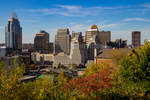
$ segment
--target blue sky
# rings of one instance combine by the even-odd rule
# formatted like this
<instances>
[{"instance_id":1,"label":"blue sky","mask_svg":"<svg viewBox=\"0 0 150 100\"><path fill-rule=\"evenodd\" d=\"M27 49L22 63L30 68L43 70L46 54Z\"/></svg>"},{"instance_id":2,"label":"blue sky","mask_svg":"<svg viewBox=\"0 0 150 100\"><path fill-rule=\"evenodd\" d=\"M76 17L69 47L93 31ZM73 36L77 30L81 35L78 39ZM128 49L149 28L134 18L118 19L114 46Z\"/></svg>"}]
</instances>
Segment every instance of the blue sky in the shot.
<instances>
[{"instance_id":1,"label":"blue sky","mask_svg":"<svg viewBox=\"0 0 150 100\"><path fill-rule=\"evenodd\" d=\"M20 22L21 28L22 26L23 43L33 43L34 41L35 34L39 32L41 29L44 30L50 34L50 40L51 42L55 40L55 36L56 34L57 28L69 28L70 32L70 35L73 31L77 32L81 32L84 36L87 30L91 28L91 25L96 24L98 27L99 31L111 31L111 40L113 41L118 38L127 39L129 45L130 43L131 45L131 31L141 31L141 41L142 45L144 43L144 39L150 39L150 1L148 0L92 0L74 0L76 1L68 0L0 0L0 43L4 43L5 41L5 27L10 14L13 10L18 16L18 18Z\"/></svg>"}]
</instances>

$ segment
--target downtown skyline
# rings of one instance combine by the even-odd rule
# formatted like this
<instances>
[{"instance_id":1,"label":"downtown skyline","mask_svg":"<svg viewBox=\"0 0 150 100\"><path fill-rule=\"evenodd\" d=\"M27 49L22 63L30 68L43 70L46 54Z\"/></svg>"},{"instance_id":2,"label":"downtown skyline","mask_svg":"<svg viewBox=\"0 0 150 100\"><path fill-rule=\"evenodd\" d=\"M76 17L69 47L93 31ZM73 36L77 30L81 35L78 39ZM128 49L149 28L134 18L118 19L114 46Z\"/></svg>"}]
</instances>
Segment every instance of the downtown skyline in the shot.
<instances>
[{"instance_id":1,"label":"downtown skyline","mask_svg":"<svg viewBox=\"0 0 150 100\"><path fill-rule=\"evenodd\" d=\"M75 1L74 3L70 1L63 1L35 0L29 1L31 0L23 0L20 2L17 0L12 1L10 0L1 0L0 3L0 21L1 19L0 26L0 43L5 43L5 29L9 16L12 11L16 12L19 21L22 28L22 35L23 43L34 43L34 38L36 33L39 33L40 30L44 30L50 34L50 40L51 42L55 40L55 36L58 28L69 28L70 33L71 35L72 31L76 32L80 32L84 35L87 30L90 29L93 24L97 24L99 31L111 31L111 41L113 41L118 38L127 39L127 44L130 45L131 43L131 35L132 31L141 31L141 44L144 44L144 39L150 39L150 3L148 0L138 1L134 0L130 1L128 0L124 1L114 0L113 1L109 0L105 1L99 0L95 0L94 2L88 1ZM7 4L7 9L6 7Z\"/></svg>"}]
</instances>

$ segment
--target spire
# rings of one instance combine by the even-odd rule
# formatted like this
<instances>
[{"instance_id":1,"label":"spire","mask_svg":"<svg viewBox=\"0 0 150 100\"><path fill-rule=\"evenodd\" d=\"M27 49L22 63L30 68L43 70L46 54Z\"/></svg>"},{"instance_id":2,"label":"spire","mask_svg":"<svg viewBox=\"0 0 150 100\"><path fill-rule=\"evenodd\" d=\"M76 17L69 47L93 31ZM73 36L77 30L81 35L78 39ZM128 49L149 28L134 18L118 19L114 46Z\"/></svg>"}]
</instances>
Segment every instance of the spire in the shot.
<instances>
[{"instance_id":1,"label":"spire","mask_svg":"<svg viewBox=\"0 0 150 100\"><path fill-rule=\"evenodd\" d=\"M17 15L14 11L10 14L9 19L13 19L12 18L19 20L18 19Z\"/></svg>"}]
</instances>

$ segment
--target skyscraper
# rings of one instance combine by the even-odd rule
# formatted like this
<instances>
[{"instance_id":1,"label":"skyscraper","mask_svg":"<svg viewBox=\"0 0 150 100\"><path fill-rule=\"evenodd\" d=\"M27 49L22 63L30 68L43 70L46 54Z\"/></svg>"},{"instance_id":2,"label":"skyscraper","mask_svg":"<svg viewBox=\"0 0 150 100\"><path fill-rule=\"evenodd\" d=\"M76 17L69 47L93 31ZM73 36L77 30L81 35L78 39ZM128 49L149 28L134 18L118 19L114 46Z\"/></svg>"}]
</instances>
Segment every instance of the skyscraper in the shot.
<instances>
[{"instance_id":1,"label":"skyscraper","mask_svg":"<svg viewBox=\"0 0 150 100\"><path fill-rule=\"evenodd\" d=\"M50 51L49 45L50 47L49 38L49 34L46 32L42 30L41 29L40 33L36 33L36 35L34 41L34 50L37 51L41 51L43 53L49 53Z\"/></svg>"},{"instance_id":2,"label":"skyscraper","mask_svg":"<svg viewBox=\"0 0 150 100\"><path fill-rule=\"evenodd\" d=\"M67 28L63 28L61 29L57 29L57 35L55 35L55 54L58 54L60 52L64 52L66 54L70 54L70 49L71 35L69 33L69 29Z\"/></svg>"},{"instance_id":3,"label":"skyscraper","mask_svg":"<svg viewBox=\"0 0 150 100\"><path fill-rule=\"evenodd\" d=\"M137 46L141 46L141 32L139 31L132 31L132 46L137 47Z\"/></svg>"},{"instance_id":4,"label":"skyscraper","mask_svg":"<svg viewBox=\"0 0 150 100\"><path fill-rule=\"evenodd\" d=\"M77 35L81 35L82 37L82 32L72 32L71 39L71 40Z\"/></svg>"},{"instance_id":5,"label":"skyscraper","mask_svg":"<svg viewBox=\"0 0 150 100\"><path fill-rule=\"evenodd\" d=\"M87 51L88 56L88 60L94 60L94 57L97 56L98 53L102 47L102 43L100 41L99 37L97 35L93 35L89 40L89 44L87 44L87 48L88 52Z\"/></svg>"},{"instance_id":6,"label":"skyscraper","mask_svg":"<svg viewBox=\"0 0 150 100\"><path fill-rule=\"evenodd\" d=\"M16 13L14 12L12 12L9 17L9 19L6 27L5 28L5 44L7 47L11 47L13 50L14 51L20 51L22 48L22 27L21 27Z\"/></svg>"},{"instance_id":7,"label":"skyscraper","mask_svg":"<svg viewBox=\"0 0 150 100\"><path fill-rule=\"evenodd\" d=\"M90 28L87 32L86 30L85 40L86 44L89 44L90 38L94 35L98 36L99 38L99 33L97 25L92 25L91 28L91 30Z\"/></svg>"},{"instance_id":8,"label":"skyscraper","mask_svg":"<svg viewBox=\"0 0 150 100\"><path fill-rule=\"evenodd\" d=\"M101 43L102 41L102 46L106 46L107 42L110 42L111 38L111 32L109 31L99 31L99 36Z\"/></svg>"}]
</instances>

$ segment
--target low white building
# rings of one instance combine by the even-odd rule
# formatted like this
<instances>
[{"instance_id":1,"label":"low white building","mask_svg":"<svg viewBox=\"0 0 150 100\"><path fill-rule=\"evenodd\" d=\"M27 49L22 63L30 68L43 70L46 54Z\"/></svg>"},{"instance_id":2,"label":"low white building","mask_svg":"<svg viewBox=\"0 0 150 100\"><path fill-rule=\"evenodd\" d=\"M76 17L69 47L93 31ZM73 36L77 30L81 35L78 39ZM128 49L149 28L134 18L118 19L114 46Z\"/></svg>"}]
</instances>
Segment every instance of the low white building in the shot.
<instances>
[{"instance_id":1,"label":"low white building","mask_svg":"<svg viewBox=\"0 0 150 100\"><path fill-rule=\"evenodd\" d=\"M34 64L38 64L42 65L47 64L52 64L54 61L54 54L41 54L38 52L32 52L31 57L31 58L34 63Z\"/></svg>"},{"instance_id":2,"label":"low white building","mask_svg":"<svg viewBox=\"0 0 150 100\"><path fill-rule=\"evenodd\" d=\"M12 48L7 47L5 46L1 46L0 49L0 57L6 57L8 55L12 54Z\"/></svg>"}]
</instances>

